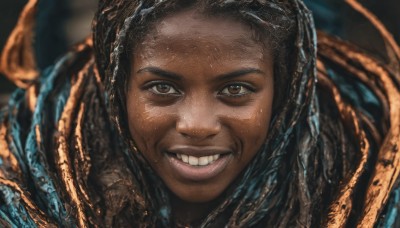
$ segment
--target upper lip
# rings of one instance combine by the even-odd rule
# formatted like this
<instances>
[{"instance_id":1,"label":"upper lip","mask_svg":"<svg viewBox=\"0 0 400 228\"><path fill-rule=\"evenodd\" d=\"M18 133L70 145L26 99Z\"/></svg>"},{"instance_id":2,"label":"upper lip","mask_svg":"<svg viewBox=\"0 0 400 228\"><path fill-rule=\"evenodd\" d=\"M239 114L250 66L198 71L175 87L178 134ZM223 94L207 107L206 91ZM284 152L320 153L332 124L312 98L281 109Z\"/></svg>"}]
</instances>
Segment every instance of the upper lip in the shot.
<instances>
[{"instance_id":1,"label":"upper lip","mask_svg":"<svg viewBox=\"0 0 400 228\"><path fill-rule=\"evenodd\" d=\"M213 155L220 154L225 154L233 152L228 148L216 146L206 146L202 147L183 145L176 145L178 146L174 146L170 147L167 151L170 153L181 154L183 154L191 156L200 157Z\"/></svg>"}]
</instances>

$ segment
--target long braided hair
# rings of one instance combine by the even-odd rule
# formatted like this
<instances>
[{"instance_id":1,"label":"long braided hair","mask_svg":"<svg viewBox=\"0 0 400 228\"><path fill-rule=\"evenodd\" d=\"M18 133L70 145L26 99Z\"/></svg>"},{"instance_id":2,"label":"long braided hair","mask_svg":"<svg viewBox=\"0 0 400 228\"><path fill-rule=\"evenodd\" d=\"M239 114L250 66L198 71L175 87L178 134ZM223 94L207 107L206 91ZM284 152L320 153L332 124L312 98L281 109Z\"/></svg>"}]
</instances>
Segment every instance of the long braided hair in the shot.
<instances>
[{"instance_id":1,"label":"long braided hair","mask_svg":"<svg viewBox=\"0 0 400 228\"><path fill-rule=\"evenodd\" d=\"M100 74L104 79L109 97L112 116L115 124L124 138L131 139L126 127L125 91L120 88L125 88L130 68L121 66L128 66L135 47L129 44L139 42L151 25L167 14L196 4L206 13L214 14L223 13L239 18L253 27L266 40L270 42L274 51L275 63L276 98L274 105L275 113L268 139L246 171L232 194L203 221L202 226L210 225L228 211L231 215L228 225L233 226L251 226L260 223L274 225L279 224L283 226L297 223L310 227L313 204L317 204L320 197L316 192L323 192L328 179L319 178L320 183L310 180L316 178L305 172L311 168L323 168L320 159L327 159L322 156L314 161L312 165L317 167L309 167L309 157L316 153L319 133L318 107L315 96L316 70L316 36L311 15L301 1L128 1L102 1L94 24L94 46ZM335 176L336 169L329 174ZM336 156L328 153L323 156ZM160 195L161 200L166 196ZM135 147L132 141L130 146ZM297 156L296 160L290 159ZM166 202L160 201L161 205ZM153 197L151 200L157 202Z\"/></svg>"},{"instance_id":2,"label":"long braided hair","mask_svg":"<svg viewBox=\"0 0 400 228\"><path fill-rule=\"evenodd\" d=\"M317 61L315 28L310 13L301 0L204 0L194 1L172 0L100 0L93 26L93 37L76 46L52 67L40 72L40 77L33 77L39 73L21 63L22 70L15 63L25 58L19 57L27 43L9 45L2 57L1 70L22 87L15 92L8 106L0 115L0 222L3 226L80 227L166 227L177 226L172 216L168 190L137 149L126 127L125 91L135 47L152 27L167 15L189 7L196 7L205 14L223 14L235 17L252 27L259 40L274 50L275 97L273 115L268 137L256 156L225 194L221 203L196 225L200 227L289 227L338 226L375 223L385 204L374 191L379 185L386 186L384 180L376 181L380 177L396 179L395 169L388 165L376 172L371 172L385 154L395 154L391 143L398 141L400 123L394 111L399 108L399 77L384 64L374 60L352 46L319 33L319 60ZM36 0L30 0L25 16L35 7ZM394 163L400 160L396 155L391 160L386 156L384 161ZM380 192L387 195L393 186L392 184ZM374 202L375 209L368 208L369 202ZM28 72L31 77L24 77L22 72ZM362 197L373 194L367 201Z\"/></svg>"}]
</instances>

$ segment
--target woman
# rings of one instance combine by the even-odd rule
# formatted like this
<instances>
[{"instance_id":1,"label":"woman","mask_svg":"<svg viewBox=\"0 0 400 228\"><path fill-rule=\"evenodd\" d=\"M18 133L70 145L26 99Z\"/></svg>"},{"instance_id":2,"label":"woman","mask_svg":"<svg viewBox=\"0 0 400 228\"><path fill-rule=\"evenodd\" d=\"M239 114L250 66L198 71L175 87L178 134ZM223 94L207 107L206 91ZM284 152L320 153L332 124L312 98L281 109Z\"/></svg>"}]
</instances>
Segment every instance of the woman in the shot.
<instances>
[{"instance_id":1,"label":"woman","mask_svg":"<svg viewBox=\"0 0 400 228\"><path fill-rule=\"evenodd\" d=\"M399 97L398 56L394 55L390 66L374 60L350 45L320 33L319 38L319 62L316 58L316 35L310 14L301 1L131 1L111 0L100 2L93 28L93 41L89 38L37 77L33 59L27 64L16 64L15 48L21 48L27 42L11 43L5 50L2 69L23 89L16 91L1 118L1 223L5 226L33 226L176 227L218 227L357 226L390 225L396 221L396 187L399 133ZM26 19L35 5L33 0L23 15Z\"/></svg>"}]
</instances>

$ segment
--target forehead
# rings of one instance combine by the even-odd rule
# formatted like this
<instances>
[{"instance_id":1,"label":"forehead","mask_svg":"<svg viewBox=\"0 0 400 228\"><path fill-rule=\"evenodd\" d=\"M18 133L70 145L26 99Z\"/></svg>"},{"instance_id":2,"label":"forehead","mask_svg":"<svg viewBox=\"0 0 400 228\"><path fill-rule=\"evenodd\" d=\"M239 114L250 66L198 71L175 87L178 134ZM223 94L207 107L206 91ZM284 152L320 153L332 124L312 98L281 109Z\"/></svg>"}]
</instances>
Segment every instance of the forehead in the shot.
<instances>
[{"instance_id":1,"label":"forehead","mask_svg":"<svg viewBox=\"0 0 400 228\"><path fill-rule=\"evenodd\" d=\"M227 56L230 58L239 58L243 59L250 58L262 58L268 51L261 42L255 40L254 31L249 25L231 16L223 15L206 15L193 9L188 9L166 17L156 23L150 32L149 31L142 41L137 47L137 50L148 57L154 57L154 55L161 57L164 52L184 53L188 55L192 53L200 55L204 52L210 55Z\"/></svg>"}]
</instances>

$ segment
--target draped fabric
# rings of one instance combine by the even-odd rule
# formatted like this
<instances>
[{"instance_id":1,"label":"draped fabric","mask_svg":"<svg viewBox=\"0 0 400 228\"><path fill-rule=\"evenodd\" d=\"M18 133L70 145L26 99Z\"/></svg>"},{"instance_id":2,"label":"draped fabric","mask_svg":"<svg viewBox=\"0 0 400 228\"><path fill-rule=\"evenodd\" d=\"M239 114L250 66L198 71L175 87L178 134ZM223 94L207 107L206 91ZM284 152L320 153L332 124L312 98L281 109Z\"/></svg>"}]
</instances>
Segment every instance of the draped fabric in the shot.
<instances>
[{"instance_id":1,"label":"draped fabric","mask_svg":"<svg viewBox=\"0 0 400 228\"><path fill-rule=\"evenodd\" d=\"M1 70L20 87L12 96L7 107L0 114L0 225L6 227L159 227L178 226L173 221L166 188L136 149L124 130L124 107L120 105L123 100L122 58L128 31L141 17L160 5L168 8L168 1L137 1L136 11L121 24L117 25L114 18L128 1L101 1L94 29L95 36L76 46L52 66L44 70L37 70L30 49L25 48L32 40L32 24L28 19L36 8L37 1L31 0L28 4L13 35L16 39L9 41L1 60ZM315 31L310 14L301 1L285 1L285 7L278 1L246 1L257 6L279 9L286 7L295 9L297 26L293 56L289 59L294 60L285 101L274 118L267 141L223 202L196 226L209 227L222 225L244 227L296 226L301 227L342 227L346 226L369 227L375 226L390 227L400 224L398 213L400 187L398 183L400 155L399 151L400 135L400 57L398 44L392 42L384 28L380 29L387 42L387 51L391 62L383 63L348 43ZM234 7L242 1L213 1L221 7ZM379 26L379 22L372 18L372 22ZM249 17L256 17L246 12Z\"/></svg>"}]
</instances>

